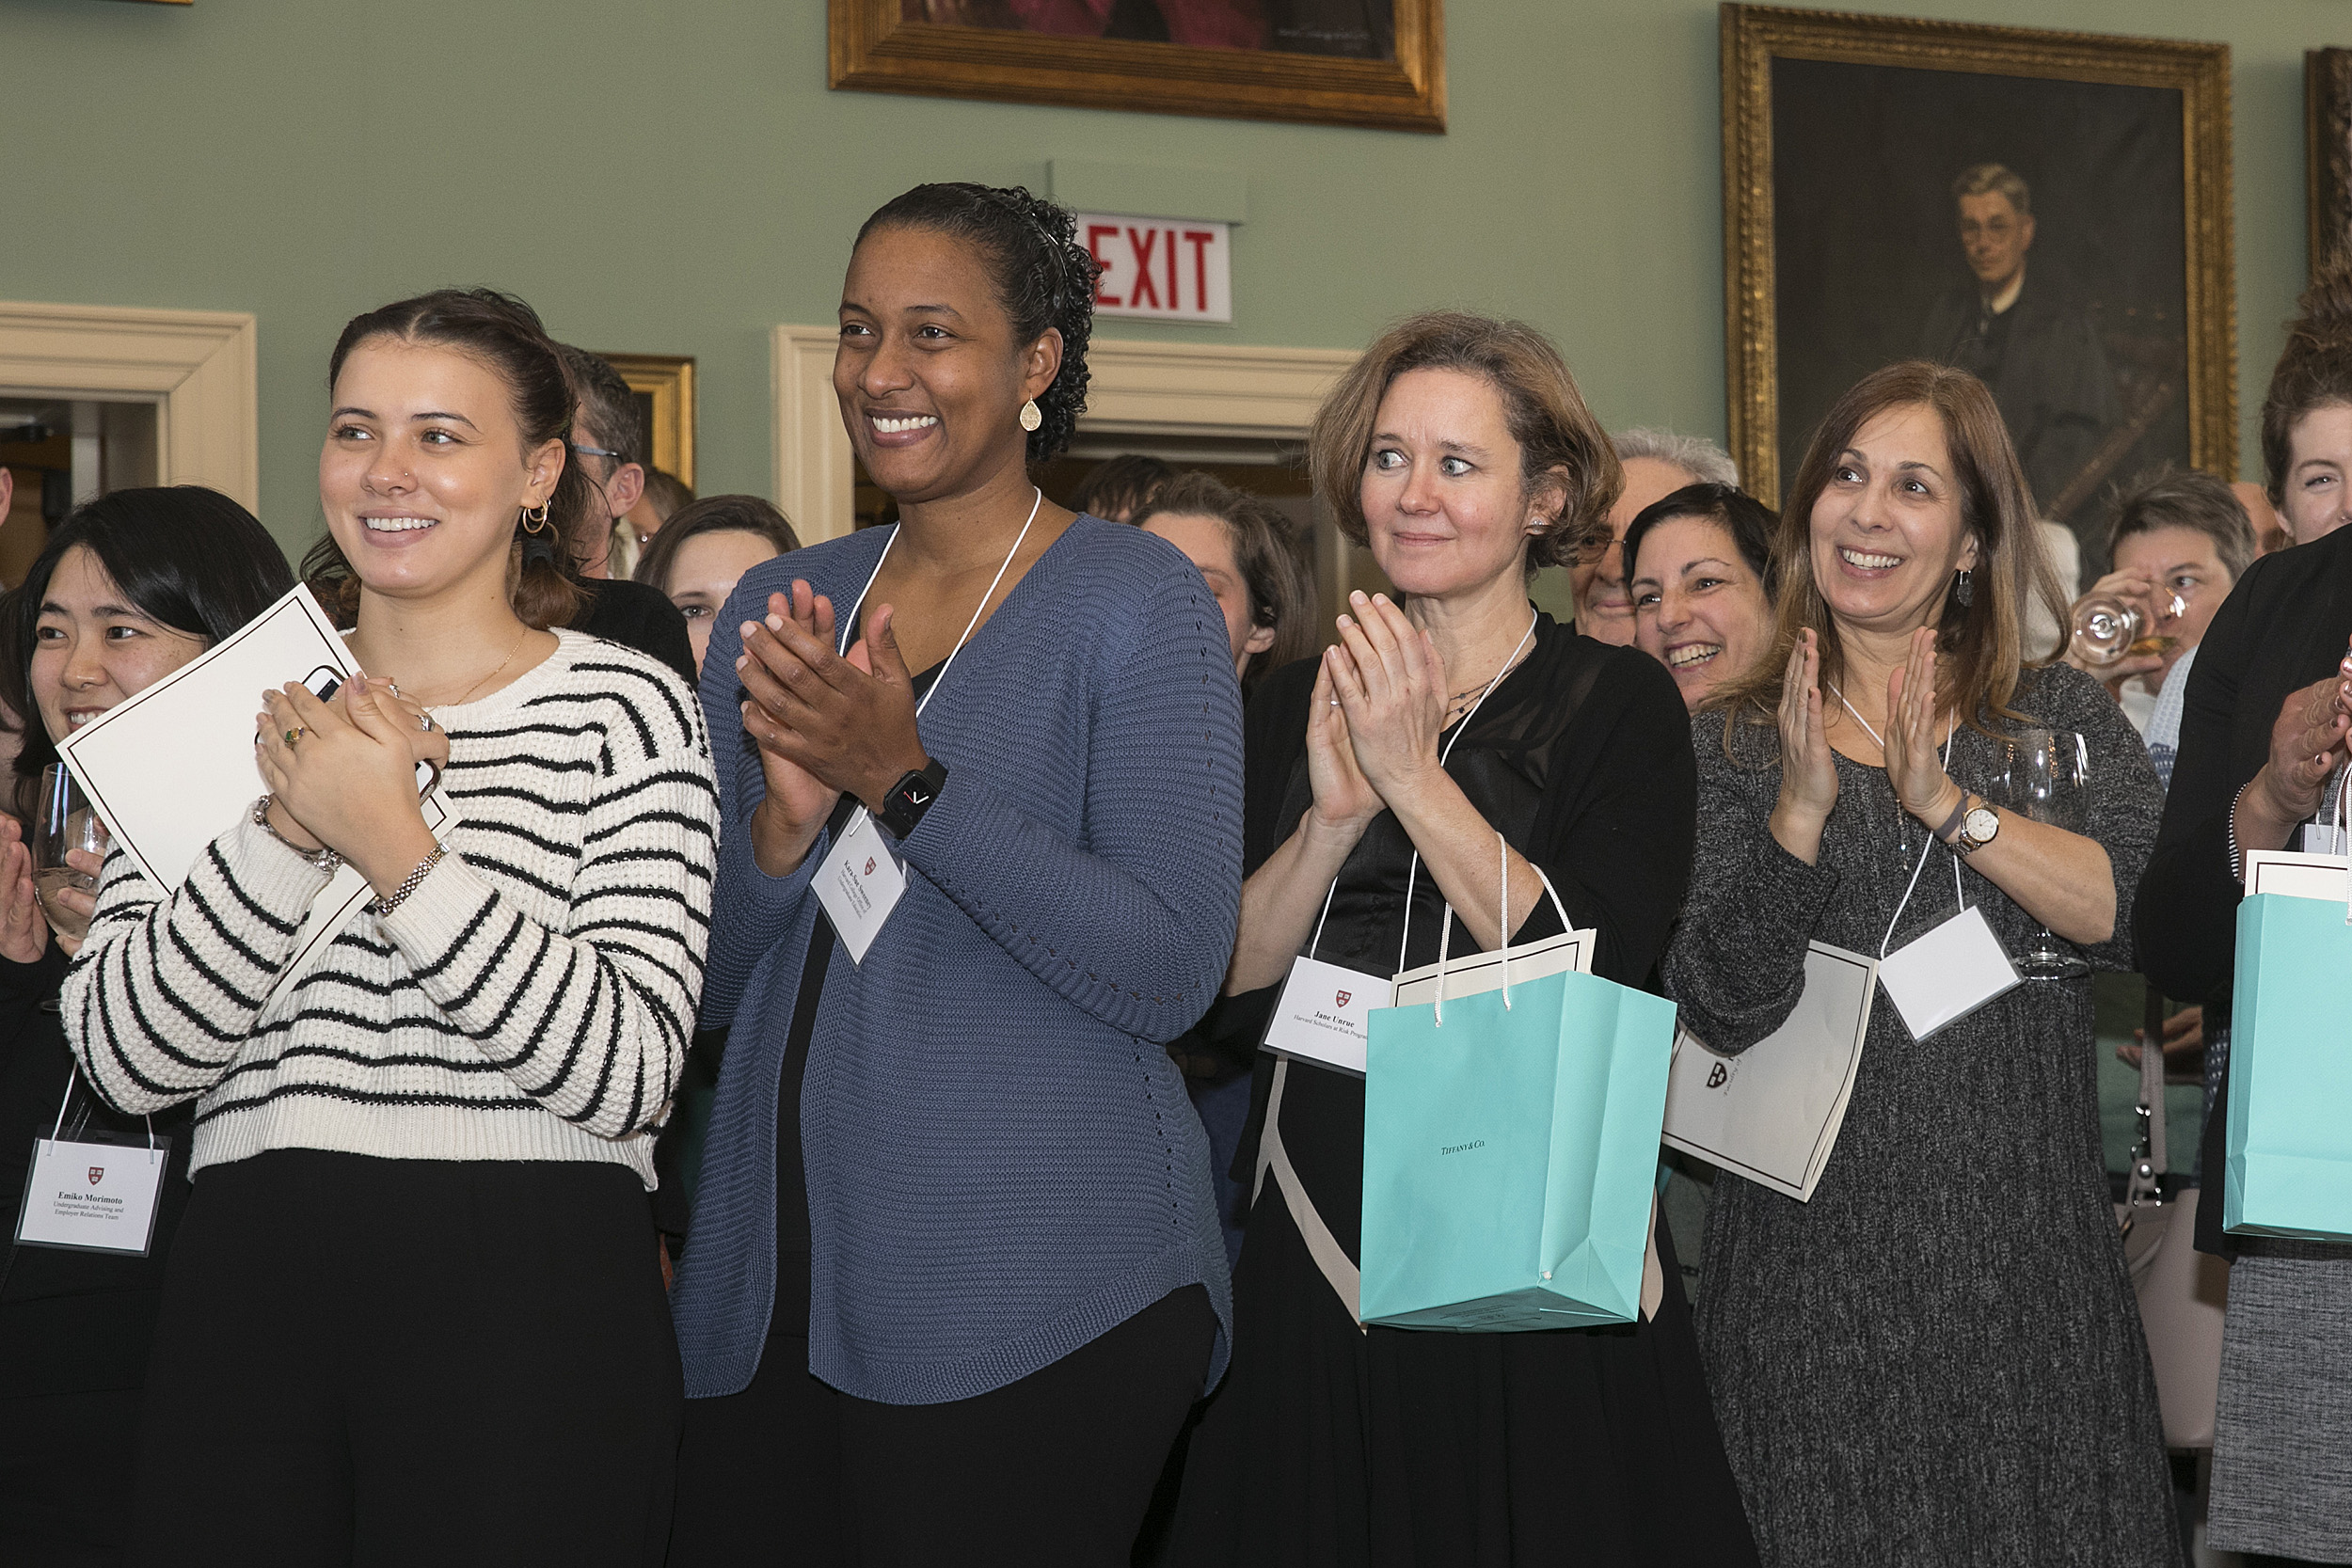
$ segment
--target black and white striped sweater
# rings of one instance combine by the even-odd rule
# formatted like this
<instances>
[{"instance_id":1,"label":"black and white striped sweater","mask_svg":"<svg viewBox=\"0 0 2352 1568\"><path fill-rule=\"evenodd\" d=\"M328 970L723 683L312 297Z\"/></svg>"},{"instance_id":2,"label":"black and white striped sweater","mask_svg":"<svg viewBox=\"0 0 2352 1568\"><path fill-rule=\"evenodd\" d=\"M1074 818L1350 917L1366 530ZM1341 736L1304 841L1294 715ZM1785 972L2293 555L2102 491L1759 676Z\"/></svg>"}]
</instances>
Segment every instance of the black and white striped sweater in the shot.
<instances>
[{"instance_id":1,"label":"black and white striped sweater","mask_svg":"<svg viewBox=\"0 0 2352 1568\"><path fill-rule=\"evenodd\" d=\"M360 912L309 972L274 998L266 995L325 878L248 819L219 836L167 901L120 851L109 856L88 942L67 978L61 1003L69 1039L93 1083L114 1106L135 1115L199 1098L191 1172L277 1148L319 1148L396 1159L615 1161L653 1184L650 1127L662 1118L691 1036L709 931L717 818L712 763L698 702L670 670L634 651L565 630L555 653L503 689L473 704L437 710L452 745L444 786L460 820L442 836L450 854L388 918Z\"/></svg>"}]
</instances>

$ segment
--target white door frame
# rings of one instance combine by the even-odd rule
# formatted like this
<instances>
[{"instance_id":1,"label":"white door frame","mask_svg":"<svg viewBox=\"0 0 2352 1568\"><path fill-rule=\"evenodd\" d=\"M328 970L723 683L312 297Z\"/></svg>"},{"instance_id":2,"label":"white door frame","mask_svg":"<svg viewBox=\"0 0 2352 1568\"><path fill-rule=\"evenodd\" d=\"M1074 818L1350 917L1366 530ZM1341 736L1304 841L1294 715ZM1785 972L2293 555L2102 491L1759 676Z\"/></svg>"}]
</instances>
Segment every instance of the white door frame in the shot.
<instances>
[{"instance_id":1,"label":"white door frame","mask_svg":"<svg viewBox=\"0 0 2352 1568\"><path fill-rule=\"evenodd\" d=\"M250 314L0 301L0 394L152 403L158 409L158 483L200 483L216 488L258 514L259 497L256 318Z\"/></svg>"},{"instance_id":2,"label":"white door frame","mask_svg":"<svg viewBox=\"0 0 2352 1568\"><path fill-rule=\"evenodd\" d=\"M1323 395L1359 355L1353 350L1217 345L1097 339L1089 346L1089 410L1080 422L1083 431L1168 436L1303 440ZM838 326L777 325L772 332L772 370L775 415L773 492L777 503L807 543L846 534L853 529L854 460L831 384Z\"/></svg>"}]
</instances>

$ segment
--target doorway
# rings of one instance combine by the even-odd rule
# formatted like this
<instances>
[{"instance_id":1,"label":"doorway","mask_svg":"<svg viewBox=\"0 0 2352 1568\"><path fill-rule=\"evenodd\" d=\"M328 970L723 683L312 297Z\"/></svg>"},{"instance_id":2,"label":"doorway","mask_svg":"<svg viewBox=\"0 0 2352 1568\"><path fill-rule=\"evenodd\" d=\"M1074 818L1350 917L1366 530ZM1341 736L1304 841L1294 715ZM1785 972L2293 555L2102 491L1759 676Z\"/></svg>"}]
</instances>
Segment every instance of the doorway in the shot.
<instances>
[{"instance_id":1,"label":"doorway","mask_svg":"<svg viewBox=\"0 0 2352 1568\"><path fill-rule=\"evenodd\" d=\"M111 401L0 396L0 463L13 479L12 501L0 524L0 589L16 586L46 543L49 531L75 506L114 490L156 484L159 477L159 411L153 400Z\"/></svg>"}]
</instances>

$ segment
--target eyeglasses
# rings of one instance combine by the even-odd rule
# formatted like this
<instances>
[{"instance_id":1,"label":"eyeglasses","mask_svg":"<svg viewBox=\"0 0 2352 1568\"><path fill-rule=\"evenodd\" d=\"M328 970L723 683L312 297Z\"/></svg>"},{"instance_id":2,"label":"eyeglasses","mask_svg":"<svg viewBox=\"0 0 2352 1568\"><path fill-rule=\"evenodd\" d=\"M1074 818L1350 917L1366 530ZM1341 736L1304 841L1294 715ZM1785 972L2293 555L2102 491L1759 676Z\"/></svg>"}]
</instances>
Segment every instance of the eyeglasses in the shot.
<instances>
[{"instance_id":1,"label":"eyeglasses","mask_svg":"<svg viewBox=\"0 0 2352 1568\"><path fill-rule=\"evenodd\" d=\"M620 464L627 462L625 454L617 451L573 442L566 442L570 451L578 454L603 457Z\"/></svg>"}]
</instances>

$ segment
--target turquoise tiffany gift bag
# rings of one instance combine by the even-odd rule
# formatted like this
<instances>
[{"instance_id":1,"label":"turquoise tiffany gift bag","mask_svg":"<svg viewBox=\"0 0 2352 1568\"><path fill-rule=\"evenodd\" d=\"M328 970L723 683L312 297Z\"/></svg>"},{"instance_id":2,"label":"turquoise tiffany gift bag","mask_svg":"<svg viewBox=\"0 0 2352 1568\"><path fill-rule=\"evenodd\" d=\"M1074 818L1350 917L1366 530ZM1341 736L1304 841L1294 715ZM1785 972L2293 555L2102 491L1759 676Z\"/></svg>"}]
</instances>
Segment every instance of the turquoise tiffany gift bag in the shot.
<instances>
[{"instance_id":1,"label":"turquoise tiffany gift bag","mask_svg":"<svg viewBox=\"0 0 2352 1568\"><path fill-rule=\"evenodd\" d=\"M2223 1225L2230 1232L2315 1239L2352 1239L2352 942L2342 858L2296 855L2293 862L2328 861L2323 898L2250 891L2238 909L2228 1104ZM2249 887L2310 885L2322 866L2292 866L2286 854L2249 856Z\"/></svg>"},{"instance_id":2,"label":"turquoise tiffany gift bag","mask_svg":"<svg viewBox=\"0 0 2352 1568\"><path fill-rule=\"evenodd\" d=\"M1640 1311L1675 1017L1671 1002L1582 973L1557 973L1513 982L1506 956L1501 989L1446 996L1447 911L1435 1002L1373 1010L1369 1017L1360 1250L1360 1321L1395 1327L1471 1332L1543 1330L1633 1321Z\"/></svg>"}]
</instances>

